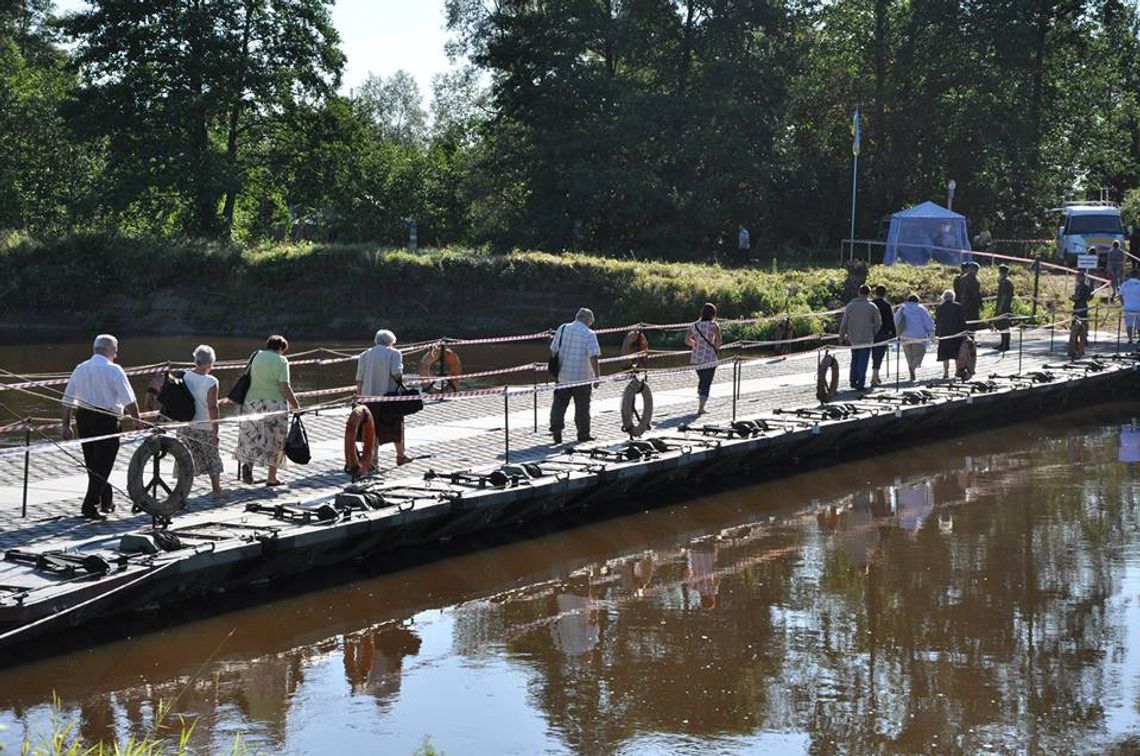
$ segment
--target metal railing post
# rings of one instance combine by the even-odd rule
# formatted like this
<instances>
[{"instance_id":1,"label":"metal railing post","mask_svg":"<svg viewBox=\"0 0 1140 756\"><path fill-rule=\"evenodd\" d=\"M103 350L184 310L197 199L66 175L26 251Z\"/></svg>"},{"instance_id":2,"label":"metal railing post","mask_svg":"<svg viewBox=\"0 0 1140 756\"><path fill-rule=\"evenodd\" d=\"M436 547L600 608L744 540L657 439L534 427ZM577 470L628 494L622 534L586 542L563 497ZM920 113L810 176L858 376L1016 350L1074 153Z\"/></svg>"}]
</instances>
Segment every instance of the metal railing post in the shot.
<instances>
[{"instance_id":1,"label":"metal railing post","mask_svg":"<svg viewBox=\"0 0 1140 756\"><path fill-rule=\"evenodd\" d=\"M1116 339L1115 352L1118 356L1120 352L1121 331L1123 310L1118 311L1118 319L1116 333Z\"/></svg>"},{"instance_id":2,"label":"metal railing post","mask_svg":"<svg viewBox=\"0 0 1140 756\"><path fill-rule=\"evenodd\" d=\"M538 413L537 396L538 374L537 370L533 370L534 377L533 380L533 391L532 395L533 401L533 412L534 432L538 434Z\"/></svg>"},{"instance_id":3,"label":"metal railing post","mask_svg":"<svg viewBox=\"0 0 1140 756\"><path fill-rule=\"evenodd\" d=\"M31 432L31 423L30 419L25 419L25 444L23 476L22 518L27 518L28 491L29 475L30 452L29 452Z\"/></svg>"},{"instance_id":4,"label":"metal railing post","mask_svg":"<svg viewBox=\"0 0 1140 756\"><path fill-rule=\"evenodd\" d=\"M901 336L896 336L896 391L899 391L901 386L901 379L900 360L902 348Z\"/></svg>"},{"instance_id":5,"label":"metal railing post","mask_svg":"<svg viewBox=\"0 0 1140 756\"><path fill-rule=\"evenodd\" d=\"M1025 328L1024 324L1019 324L1018 357L1018 375L1022 374L1023 337Z\"/></svg>"},{"instance_id":6,"label":"metal railing post","mask_svg":"<svg viewBox=\"0 0 1140 756\"><path fill-rule=\"evenodd\" d=\"M510 463L510 439L509 416L509 387L504 386L504 391L503 395L504 399L504 459L505 463Z\"/></svg>"},{"instance_id":7,"label":"metal railing post","mask_svg":"<svg viewBox=\"0 0 1140 756\"><path fill-rule=\"evenodd\" d=\"M732 388L732 422L735 422L737 418L737 405L739 393L739 388L738 377L740 366L739 357L735 357L733 361Z\"/></svg>"}]
</instances>

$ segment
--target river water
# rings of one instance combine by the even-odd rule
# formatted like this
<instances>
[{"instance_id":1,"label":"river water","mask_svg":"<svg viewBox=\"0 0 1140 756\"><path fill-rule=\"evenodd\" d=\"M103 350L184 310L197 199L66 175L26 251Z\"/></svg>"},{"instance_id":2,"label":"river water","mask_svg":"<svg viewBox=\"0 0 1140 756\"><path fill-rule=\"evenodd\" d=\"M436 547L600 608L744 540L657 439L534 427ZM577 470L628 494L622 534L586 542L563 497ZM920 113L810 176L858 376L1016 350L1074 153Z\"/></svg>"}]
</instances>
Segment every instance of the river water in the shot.
<instances>
[{"instance_id":1,"label":"river water","mask_svg":"<svg viewBox=\"0 0 1140 756\"><path fill-rule=\"evenodd\" d=\"M1060 752L1140 749L1140 544L1134 459L1140 458L1140 433L1123 427L1135 405L1112 405L882 455L786 479L691 497L681 503L462 553L433 554L432 561L343 584L246 608L0 671L0 745L12 750L47 733L56 694L62 720L87 739L123 739L151 727L159 700L196 722L192 742L198 749L227 752L237 734L258 753L411 753L426 740L446 753L675 753L951 751Z\"/></svg>"}]
</instances>

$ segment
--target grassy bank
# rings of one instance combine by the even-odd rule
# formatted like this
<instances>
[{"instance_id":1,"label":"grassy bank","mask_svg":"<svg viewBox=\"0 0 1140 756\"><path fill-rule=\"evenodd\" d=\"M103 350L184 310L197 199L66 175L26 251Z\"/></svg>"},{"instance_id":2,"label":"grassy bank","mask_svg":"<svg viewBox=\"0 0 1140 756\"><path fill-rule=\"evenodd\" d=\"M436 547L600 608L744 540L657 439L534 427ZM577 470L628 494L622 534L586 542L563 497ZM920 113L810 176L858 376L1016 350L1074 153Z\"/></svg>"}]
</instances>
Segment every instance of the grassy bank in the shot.
<instances>
[{"instance_id":1,"label":"grassy bank","mask_svg":"<svg viewBox=\"0 0 1140 756\"><path fill-rule=\"evenodd\" d=\"M550 327L571 317L578 306L593 307L600 327L635 322L673 322L695 318L704 301L716 302L723 318L786 313L796 315L800 334L827 325L802 314L838 307L850 297L858 280L842 267L772 270L734 269L711 265L623 260L586 255L519 252L502 255L447 249L410 252L365 245L289 244L247 249L199 241L154 241L103 236L79 236L47 242L15 237L0 242L0 325L74 329L78 331L113 330L122 334L197 333L259 335L274 331L309 338L366 338L381 324L395 329L403 339L517 333ZM884 284L895 302L913 290L930 302L949 285L954 271L941 266L913 266L871 267L868 282ZM1014 279L1019 295L1033 290L1029 272L1017 270ZM995 291L997 270L983 269L980 275L984 294ZM1046 277L1045 296L1063 300L1061 280L1052 285ZM772 327L750 329L749 337L764 337Z\"/></svg>"}]
</instances>

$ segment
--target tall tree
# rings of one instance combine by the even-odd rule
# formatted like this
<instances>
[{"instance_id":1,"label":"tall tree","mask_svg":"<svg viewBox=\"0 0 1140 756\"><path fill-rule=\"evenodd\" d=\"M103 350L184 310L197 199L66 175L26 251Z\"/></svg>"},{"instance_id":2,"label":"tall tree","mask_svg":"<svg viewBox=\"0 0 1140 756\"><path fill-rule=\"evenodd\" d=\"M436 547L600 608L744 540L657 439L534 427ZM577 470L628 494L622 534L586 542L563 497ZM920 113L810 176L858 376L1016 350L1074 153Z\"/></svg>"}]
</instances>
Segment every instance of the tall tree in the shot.
<instances>
[{"instance_id":1,"label":"tall tree","mask_svg":"<svg viewBox=\"0 0 1140 756\"><path fill-rule=\"evenodd\" d=\"M232 229L235 206L248 172L257 166L251 150L276 113L290 105L321 100L336 88L343 59L329 15L330 0L94 0L91 9L69 16L62 27L75 43L75 61L83 82L72 116L86 138L106 138L110 155L109 198L119 212L152 196L162 205L179 196L188 210L180 225L186 233L227 237Z\"/></svg>"}]
</instances>

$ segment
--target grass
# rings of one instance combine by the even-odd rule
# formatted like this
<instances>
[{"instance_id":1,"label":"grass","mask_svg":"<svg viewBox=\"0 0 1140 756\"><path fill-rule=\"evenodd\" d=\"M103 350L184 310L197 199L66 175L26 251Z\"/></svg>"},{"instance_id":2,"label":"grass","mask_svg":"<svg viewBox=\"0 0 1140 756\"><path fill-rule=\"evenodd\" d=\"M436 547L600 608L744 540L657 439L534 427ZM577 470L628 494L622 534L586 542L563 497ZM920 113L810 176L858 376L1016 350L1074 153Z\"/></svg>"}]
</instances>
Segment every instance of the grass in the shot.
<instances>
[{"instance_id":1,"label":"grass","mask_svg":"<svg viewBox=\"0 0 1140 756\"><path fill-rule=\"evenodd\" d=\"M141 736L130 735L125 741L112 743L86 741L76 731L76 722L66 718L59 698L53 696L52 713L49 732L39 735L28 735L22 745L21 753L30 756L151 756L174 754L181 756L190 753L190 740L194 732L195 722L179 717L177 726L169 726L171 704L159 700L151 731ZM239 734L230 749L230 754L246 754L248 751Z\"/></svg>"},{"instance_id":2,"label":"grass","mask_svg":"<svg viewBox=\"0 0 1140 756\"><path fill-rule=\"evenodd\" d=\"M569 319L579 306L591 306L598 315L598 327L640 322L679 322L695 319L703 302L716 302L723 319L789 313L799 334L826 330L831 324L806 314L839 307L854 294L852 271L838 267L800 267L783 258L779 270L611 258L588 254L521 251L504 254L449 248L412 252L364 244L346 245L307 243L261 245L248 248L193 240L157 240L82 234L56 240L36 240L17 234L0 235L0 318L4 323L67 322L82 328L140 333L187 332L261 335L273 331L314 338L365 337L382 324L395 329L403 340L460 335L517 333L547 328ZM951 283L954 270L940 265L917 266L871 266L866 281L885 285L893 302L913 291L931 302ZM1042 296L1067 308L1064 279L1044 274ZM1032 280L1027 270L1014 270L1015 290L1024 297L1032 291ZM776 326L773 322L729 335L767 339ZM984 294L996 289L996 269L984 268L979 275Z\"/></svg>"}]
</instances>

